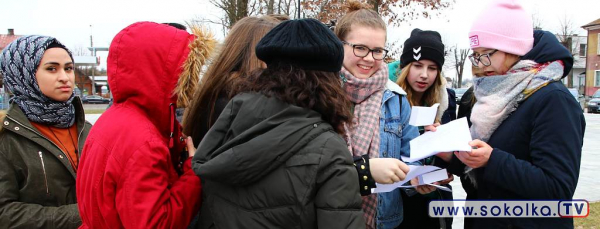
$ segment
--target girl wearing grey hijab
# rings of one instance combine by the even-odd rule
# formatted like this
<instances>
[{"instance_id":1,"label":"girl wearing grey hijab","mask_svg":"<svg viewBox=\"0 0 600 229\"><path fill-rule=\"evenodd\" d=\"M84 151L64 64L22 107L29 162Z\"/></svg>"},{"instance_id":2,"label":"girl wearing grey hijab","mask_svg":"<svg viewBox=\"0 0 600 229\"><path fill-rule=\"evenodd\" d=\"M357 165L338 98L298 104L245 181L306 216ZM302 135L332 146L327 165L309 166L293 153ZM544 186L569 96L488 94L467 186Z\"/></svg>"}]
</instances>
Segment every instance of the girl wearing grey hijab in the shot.
<instances>
[{"instance_id":1,"label":"girl wearing grey hijab","mask_svg":"<svg viewBox=\"0 0 600 229\"><path fill-rule=\"evenodd\" d=\"M84 142L91 127L90 123L86 122L81 101L73 95L74 85L74 65L72 56L68 49L54 38L45 36L25 36L19 38L7 46L0 55L0 72L4 78L4 86L13 94L9 110L0 114L0 198L0 228L78 228L81 224L75 192L75 183L78 161Z\"/></svg>"}]
</instances>

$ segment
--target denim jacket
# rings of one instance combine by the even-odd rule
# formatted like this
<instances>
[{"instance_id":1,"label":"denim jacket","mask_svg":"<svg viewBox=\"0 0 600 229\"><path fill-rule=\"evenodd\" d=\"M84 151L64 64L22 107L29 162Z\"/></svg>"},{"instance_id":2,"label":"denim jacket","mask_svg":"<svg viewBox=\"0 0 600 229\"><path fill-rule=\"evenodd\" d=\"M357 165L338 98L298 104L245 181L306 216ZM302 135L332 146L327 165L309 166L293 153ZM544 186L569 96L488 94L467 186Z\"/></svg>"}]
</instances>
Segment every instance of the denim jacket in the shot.
<instances>
[{"instance_id":1,"label":"denim jacket","mask_svg":"<svg viewBox=\"0 0 600 229\"><path fill-rule=\"evenodd\" d=\"M400 159L400 155L409 156L410 150L409 141L419 136L418 128L408 124L411 112L411 107L402 88L388 79L382 101L380 120L380 157ZM376 225L378 229L396 228L403 221L403 214L401 194L402 189L395 189L394 191L378 194L377 217ZM402 98L402 103L399 102Z\"/></svg>"}]
</instances>

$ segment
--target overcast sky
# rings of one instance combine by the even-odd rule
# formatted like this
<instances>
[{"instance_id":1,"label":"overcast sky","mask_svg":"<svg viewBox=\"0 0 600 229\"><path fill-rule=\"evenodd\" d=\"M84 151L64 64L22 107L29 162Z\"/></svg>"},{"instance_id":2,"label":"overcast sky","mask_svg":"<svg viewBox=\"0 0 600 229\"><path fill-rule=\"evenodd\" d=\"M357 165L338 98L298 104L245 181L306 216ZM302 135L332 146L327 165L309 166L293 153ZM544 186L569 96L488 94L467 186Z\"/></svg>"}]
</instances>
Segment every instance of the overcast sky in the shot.
<instances>
[{"instance_id":1,"label":"overcast sky","mask_svg":"<svg viewBox=\"0 0 600 229\"><path fill-rule=\"evenodd\" d=\"M0 34L6 34L9 28L14 29L16 34L20 35L37 34L54 36L71 49L79 47L86 48L90 46L90 34L93 34L94 47L108 47L112 39L121 29L137 21L174 22L182 23L198 18L217 19L223 14L207 0L27 0L0 0ZM473 20L489 0L457 0L451 9L444 10L441 15L428 19L420 19L405 23L398 28L388 28L388 42L395 41L402 43L410 35L410 31L414 28L439 31L447 46L468 47L468 41L467 34ZM525 9L541 21L543 29L555 32L559 31L559 20L565 16L571 19L578 35L587 35L581 26L600 18L600 1L596 0L520 0ZM219 25L209 25L217 37L222 40L223 34ZM104 60L107 53L100 52L99 54ZM465 74L470 75L469 68Z\"/></svg>"}]
</instances>

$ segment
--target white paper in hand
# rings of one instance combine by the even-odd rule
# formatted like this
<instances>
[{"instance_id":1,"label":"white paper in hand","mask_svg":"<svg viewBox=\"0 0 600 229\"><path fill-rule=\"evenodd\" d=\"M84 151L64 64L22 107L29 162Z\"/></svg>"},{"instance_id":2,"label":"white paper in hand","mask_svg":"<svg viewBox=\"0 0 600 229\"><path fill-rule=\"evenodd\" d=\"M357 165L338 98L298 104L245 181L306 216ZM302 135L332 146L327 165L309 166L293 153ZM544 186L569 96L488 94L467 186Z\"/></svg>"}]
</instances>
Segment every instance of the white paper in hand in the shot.
<instances>
[{"instance_id":1,"label":"white paper in hand","mask_svg":"<svg viewBox=\"0 0 600 229\"><path fill-rule=\"evenodd\" d=\"M470 152L472 148L468 143L473 140L472 139L466 118L461 118L437 127L435 132L427 132L416 138L410 141L410 157L401 156L401 157L404 162L412 162L431 156L441 152L464 151Z\"/></svg>"},{"instance_id":2,"label":"white paper in hand","mask_svg":"<svg viewBox=\"0 0 600 229\"><path fill-rule=\"evenodd\" d=\"M437 111L439 104L440 103L437 103L430 107L413 106L411 109L411 115L409 121L409 125L416 126L423 126L432 125L434 122Z\"/></svg>"},{"instance_id":3,"label":"white paper in hand","mask_svg":"<svg viewBox=\"0 0 600 229\"><path fill-rule=\"evenodd\" d=\"M373 189L372 188L372 193L378 193L389 192L397 188L402 187L403 184L409 181L413 178L423 174L431 172L436 170L440 170L440 168L435 166L425 166L413 165L409 165L409 171L406 175L405 179L401 181L391 184L381 184L377 183L377 187Z\"/></svg>"}]
</instances>

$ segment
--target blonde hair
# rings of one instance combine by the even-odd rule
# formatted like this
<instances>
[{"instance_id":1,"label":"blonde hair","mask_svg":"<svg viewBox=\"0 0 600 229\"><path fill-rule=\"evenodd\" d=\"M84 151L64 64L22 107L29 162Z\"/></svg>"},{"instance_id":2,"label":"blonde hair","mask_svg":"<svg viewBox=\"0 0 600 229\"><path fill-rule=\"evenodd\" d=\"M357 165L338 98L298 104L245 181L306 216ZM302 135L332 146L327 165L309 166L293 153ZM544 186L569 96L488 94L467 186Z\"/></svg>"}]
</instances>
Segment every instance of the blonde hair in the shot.
<instances>
[{"instance_id":1,"label":"blonde hair","mask_svg":"<svg viewBox=\"0 0 600 229\"><path fill-rule=\"evenodd\" d=\"M362 26L370 28L382 29L387 32L386 24L382 19L378 13L371 9L367 8L367 6L357 1L348 1L346 7L348 10L346 14L337 22L335 27L334 32L339 39L345 40L346 36L350 33L353 25Z\"/></svg>"},{"instance_id":2,"label":"blonde hair","mask_svg":"<svg viewBox=\"0 0 600 229\"><path fill-rule=\"evenodd\" d=\"M397 84L404 89L407 94L407 98L411 106L428 104L426 105L432 105L436 103L440 103L440 93L447 93L446 91L442 91L443 87L442 77L440 69L437 70L436 78L433 85L432 85L424 92L422 97L422 101L416 101L414 96L415 92L407 81L410 69L413 63L411 62L402 69L397 81Z\"/></svg>"}]
</instances>

